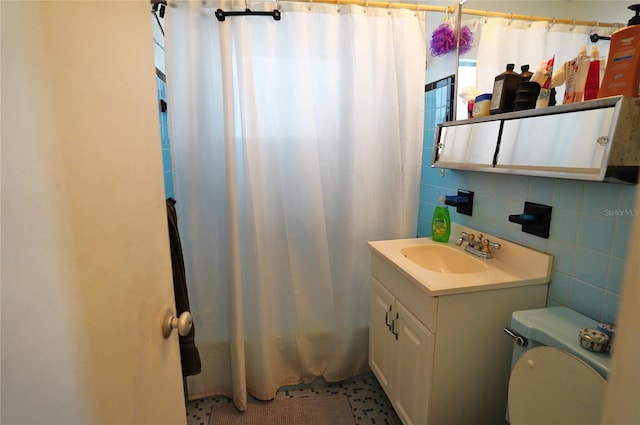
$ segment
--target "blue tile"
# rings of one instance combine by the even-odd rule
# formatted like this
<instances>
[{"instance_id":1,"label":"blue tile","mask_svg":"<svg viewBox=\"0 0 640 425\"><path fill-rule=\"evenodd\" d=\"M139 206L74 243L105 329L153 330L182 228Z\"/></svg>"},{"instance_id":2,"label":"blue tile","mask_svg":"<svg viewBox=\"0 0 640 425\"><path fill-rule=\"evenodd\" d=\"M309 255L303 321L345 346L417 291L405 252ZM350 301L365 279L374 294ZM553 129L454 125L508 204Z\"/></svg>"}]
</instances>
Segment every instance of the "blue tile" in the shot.
<instances>
[{"instance_id":1,"label":"blue tile","mask_svg":"<svg viewBox=\"0 0 640 425\"><path fill-rule=\"evenodd\" d=\"M522 240L523 244L528 247L544 252L548 251L547 250L548 239L527 233L523 233Z\"/></svg>"},{"instance_id":2,"label":"blue tile","mask_svg":"<svg viewBox=\"0 0 640 425\"><path fill-rule=\"evenodd\" d=\"M444 191L440 187L431 185L425 185L423 192L425 196L424 201L431 204L436 205L440 204L439 198L444 195Z\"/></svg>"},{"instance_id":3,"label":"blue tile","mask_svg":"<svg viewBox=\"0 0 640 425\"><path fill-rule=\"evenodd\" d=\"M609 261L609 268L607 277L606 288L607 291L619 295L621 291L622 285L624 279L625 267L625 261L615 258L611 257Z\"/></svg>"},{"instance_id":4,"label":"blue tile","mask_svg":"<svg viewBox=\"0 0 640 425\"><path fill-rule=\"evenodd\" d=\"M579 246L607 254L611 253L612 242L614 235L614 227L615 223L611 220L598 218L591 216L582 215L580 218L579 228L577 241Z\"/></svg>"},{"instance_id":5,"label":"blue tile","mask_svg":"<svg viewBox=\"0 0 640 425\"><path fill-rule=\"evenodd\" d=\"M423 165L422 170L422 183L433 184L439 183L443 180L440 174L440 169L431 167L427 165Z\"/></svg>"},{"instance_id":6,"label":"blue tile","mask_svg":"<svg viewBox=\"0 0 640 425\"><path fill-rule=\"evenodd\" d=\"M583 182L570 180L557 179L554 183L554 191L551 205L554 207L554 213L556 209L577 212L579 212L581 208L583 193Z\"/></svg>"},{"instance_id":7,"label":"blue tile","mask_svg":"<svg viewBox=\"0 0 640 425\"><path fill-rule=\"evenodd\" d=\"M164 177L165 195L167 197L171 197L175 198L174 188L173 177L171 171L168 171L164 173Z\"/></svg>"},{"instance_id":8,"label":"blue tile","mask_svg":"<svg viewBox=\"0 0 640 425\"><path fill-rule=\"evenodd\" d=\"M475 193L476 191L476 195L487 195L491 192L492 188L491 184L492 182L491 177L492 175L488 173L475 173L472 183L473 184L472 189Z\"/></svg>"},{"instance_id":9,"label":"blue tile","mask_svg":"<svg viewBox=\"0 0 640 425\"><path fill-rule=\"evenodd\" d=\"M550 298L561 304L565 305L569 305L572 283L571 277L562 273L557 273L557 272L553 274L552 280L549 286L548 294L549 298Z\"/></svg>"},{"instance_id":10,"label":"blue tile","mask_svg":"<svg viewBox=\"0 0 640 425\"><path fill-rule=\"evenodd\" d=\"M552 216L550 228L550 238L556 241L560 241L575 244L577 239L578 231L578 220L575 214L563 211L564 210L556 210L555 207L552 211Z\"/></svg>"},{"instance_id":11,"label":"blue tile","mask_svg":"<svg viewBox=\"0 0 640 425\"><path fill-rule=\"evenodd\" d=\"M615 227L612 244L611 255L618 258L626 258L630 240L631 227L631 223L621 221L615 222Z\"/></svg>"},{"instance_id":12,"label":"blue tile","mask_svg":"<svg viewBox=\"0 0 640 425\"><path fill-rule=\"evenodd\" d=\"M452 170L445 170L444 180L448 186L456 189L463 189L467 190L466 183L463 176L465 174Z\"/></svg>"},{"instance_id":13,"label":"blue tile","mask_svg":"<svg viewBox=\"0 0 640 425\"><path fill-rule=\"evenodd\" d=\"M495 221L489 221L487 224L486 230L484 230L488 233L501 237L502 234L503 224Z\"/></svg>"},{"instance_id":14,"label":"blue tile","mask_svg":"<svg viewBox=\"0 0 640 425\"><path fill-rule=\"evenodd\" d=\"M503 222L507 220L508 215L505 209L505 197L493 197L489 199L486 208L487 208L486 213L487 216L490 220Z\"/></svg>"},{"instance_id":15,"label":"blue tile","mask_svg":"<svg viewBox=\"0 0 640 425\"><path fill-rule=\"evenodd\" d=\"M576 256L574 272L574 276L578 279L604 289L606 285L609 261L609 257L591 250L578 247L576 250Z\"/></svg>"},{"instance_id":16,"label":"blue tile","mask_svg":"<svg viewBox=\"0 0 640 425\"><path fill-rule=\"evenodd\" d=\"M160 127L161 135L161 147L164 149L169 149L170 147L169 134L168 127L166 126L162 126Z\"/></svg>"},{"instance_id":17,"label":"blue tile","mask_svg":"<svg viewBox=\"0 0 640 425\"><path fill-rule=\"evenodd\" d=\"M560 242L550 241L547 247L549 253L554 256L553 265L554 270L569 275L573 273L575 257L575 245Z\"/></svg>"},{"instance_id":18,"label":"blue tile","mask_svg":"<svg viewBox=\"0 0 640 425\"><path fill-rule=\"evenodd\" d=\"M171 151L168 149L162 149L163 167L164 172L171 171L172 169L172 164Z\"/></svg>"},{"instance_id":19,"label":"blue tile","mask_svg":"<svg viewBox=\"0 0 640 425\"><path fill-rule=\"evenodd\" d=\"M613 210L617 209L620 188L620 184L613 184L590 182L586 182L584 185L584 193L581 210L582 213L603 218L605 215L605 210Z\"/></svg>"},{"instance_id":20,"label":"blue tile","mask_svg":"<svg viewBox=\"0 0 640 425\"><path fill-rule=\"evenodd\" d=\"M522 201L527 200L528 186L529 182L529 178L522 176L511 175L508 176L507 197L521 199Z\"/></svg>"},{"instance_id":21,"label":"blue tile","mask_svg":"<svg viewBox=\"0 0 640 425\"><path fill-rule=\"evenodd\" d=\"M552 205L553 191L553 187L554 187L552 179L535 177L529 179L528 198L529 201L541 204L548 205Z\"/></svg>"},{"instance_id":22,"label":"blue tile","mask_svg":"<svg viewBox=\"0 0 640 425\"><path fill-rule=\"evenodd\" d=\"M605 291L602 310L601 321L611 323L617 323L618 310L619 302L619 296Z\"/></svg>"},{"instance_id":23,"label":"blue tile","mask_svg":"<svg viewBox=\"0 0 640 425\"><path fill-rule=\"evenodd\" d=\"M424 202L427 198L428 191L429 185L424 183L421 183L420 186L420 198L419 198L421 202Z\"/></svg>"},{"instance_id":24,"label":"blue tile","mask_svg":"<svg viewBox=\"0 0 640 425\"><path fill-rule=\"evenodd\" d=\"M430 237L431 235L431 222L421 218L418 222L418 237Z\"/></svg>"},{"instance_id":25,"label":"blue tile","mask_svg":"<svg viewBox=\"0 0 640 425\"><path fill-rule=\"evenodd\" d=\"M508 176L501 174L489 174L490 190L490 197L500 197L505 198L507 195L508 180Z\"/></svg>"},{"instance_id":26,"label":"blue tile","mask_svg":"<svg viewBox=\"0 0 640 425\"><path fill-rule=\"evenodd\" d=\"M432 150L428 149L423 149L422 154L422 162L423 166L430 166L432 158Z\"/></svg>"},{"instance_id":27,"label":"blue tile","mask_svg":"<svg viewBox=\"0 0 640 425\"><path fill-rule=\"evenodd\" d=\"M602 311L604 294L604 290L574 279L572 283L571 292L571 297L569 307L595 320L600 320Z\"/></svg>"},{"instance_id":28,"label":"blue tile","mask_svg":"<svg viewBox=\"0 0 640 425\"><path fill-rule=\"evenodd\" d=\"M523 244L524 235L527 235L521 231L521 226L513 223L508 223L508 225L503 227L502 234L497 235L505 239L519 244Z\"/></svg>"},{"instance_id":29,"label":"blue tile","mask_svg":"<svg viewBox=\"0 0 640 425\"><path fill-rule=\"evenodd\" d=\"M489 205L489 198L481 192L475 190L474 199L474 211L473 216L479 218L486 218Z\"/></svg>"},{"instance_id":30,"label":"blue tile","mask_svg":"<svg viewBox=\"0 0 640 425\"><path fill-rule=\"evenodd\" d=\"M625 221L631 221L635 215L640 215L640 211L636 210L635 198L637 193L640 193L637 189L635 185L620 185L620 190L618 202L617 206L617 210L625 212L617 218L620 220Z\"/></svg>"},{"instance_id":31,"label":"blue tile","mask_svg":"<svg viewBox=\"0 0 640 425\"><path fill-rule=\"evenodd\" d=\"M555 299L549 298L547 300L546 307L563 306L569 306L566 304L564 304L554 300Z\"/></svg>"},{"instance_id":32,"label":"blue tile","mask_svg":"<svg viewBox=\"0 0 640 425\"><path fill-rule=\"evenodd\" d=\"M449 170L448 173L453 177L457 178L458 183L458 187L468 190L472 190L471 187L471 183L477 173L468 171Z\"/></svg>"}]
</instances>

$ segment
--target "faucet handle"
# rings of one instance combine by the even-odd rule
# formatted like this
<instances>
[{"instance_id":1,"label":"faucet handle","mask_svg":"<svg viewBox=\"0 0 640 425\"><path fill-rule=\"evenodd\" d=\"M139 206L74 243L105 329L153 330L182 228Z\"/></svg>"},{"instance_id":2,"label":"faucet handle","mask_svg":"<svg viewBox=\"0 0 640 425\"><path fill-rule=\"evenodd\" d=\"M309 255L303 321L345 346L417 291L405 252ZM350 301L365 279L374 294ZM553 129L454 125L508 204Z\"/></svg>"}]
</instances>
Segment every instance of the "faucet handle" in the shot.
<instances>
[{"instance_id":1,"label":"faucet handle","mask_svg":"<svg viewBox=\"0 0 640 425\"><path fill-rule=\"evenodd\" d=\"M501 247L500 243L493 242L488 239L484 239L481 243L482 243L482 252L486 253L490 252L490 247L496 249L500 249Z\"/></svg>"}]
</instances>

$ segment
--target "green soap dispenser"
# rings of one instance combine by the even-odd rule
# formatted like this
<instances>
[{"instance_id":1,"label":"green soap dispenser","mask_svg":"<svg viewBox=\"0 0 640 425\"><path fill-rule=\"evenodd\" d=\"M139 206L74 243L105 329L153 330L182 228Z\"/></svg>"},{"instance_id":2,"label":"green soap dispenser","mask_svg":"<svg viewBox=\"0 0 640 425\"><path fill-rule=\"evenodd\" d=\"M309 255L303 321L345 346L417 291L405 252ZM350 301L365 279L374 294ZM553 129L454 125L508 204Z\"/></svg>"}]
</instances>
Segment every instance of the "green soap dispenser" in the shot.
<instances>
[{"instance_id":1,"label":"green soap dispenser","mask_svg":"<svg viewBox=\"0 0 640 425\"><path fill-rule=\"evenodd\" d=\"M450 237L451 227L450 216L448 207L445 205L439 205L435 207L432 219L432 240L438 242L448 242Z\"/></svg>"}]
</instances>

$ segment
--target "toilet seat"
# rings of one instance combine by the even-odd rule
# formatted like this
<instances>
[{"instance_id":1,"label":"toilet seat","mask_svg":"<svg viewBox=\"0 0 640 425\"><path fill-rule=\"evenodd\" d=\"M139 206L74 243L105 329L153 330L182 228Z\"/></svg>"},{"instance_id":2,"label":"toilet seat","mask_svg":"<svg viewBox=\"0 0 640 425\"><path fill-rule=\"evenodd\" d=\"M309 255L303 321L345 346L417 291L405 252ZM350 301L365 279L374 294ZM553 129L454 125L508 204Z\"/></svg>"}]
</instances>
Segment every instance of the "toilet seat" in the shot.
<instances>
[{"instance_id":1,"label":"toilet seat","mask_svg":"<svg viewBox=\"0 0 640 425\"><path fill-rule=\"evenodd\" d=\"M509 416L512 425L534 424L539 425L600 424L602 404L605 397L606 385L604 378L585 362L573 355L554 347L540 346L526 351L518 360L512 371L509 384L508 397Z\"/></svg>"}]
</instances>

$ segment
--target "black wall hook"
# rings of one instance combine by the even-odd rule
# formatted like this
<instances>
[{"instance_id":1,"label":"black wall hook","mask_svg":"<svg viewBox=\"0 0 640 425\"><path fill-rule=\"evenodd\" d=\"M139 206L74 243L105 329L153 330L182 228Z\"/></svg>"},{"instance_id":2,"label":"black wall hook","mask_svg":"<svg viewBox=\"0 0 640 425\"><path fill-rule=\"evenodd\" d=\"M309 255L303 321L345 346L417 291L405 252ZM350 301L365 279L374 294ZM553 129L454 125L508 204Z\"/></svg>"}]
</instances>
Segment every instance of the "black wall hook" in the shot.
<instances>
[{"instance_id":1,"label":"black wall hook","mask_svg":"<svg viewBox=\"0 0 640 425\"><path fill-rule=\"evenodd\" d=\"M443 202L447 205L456 207L456 212L470 216L472 216L473 206L474 192L459 189L457 192L457 196L445 196L445 201Z\"/></svg>"},{"instance_id":2,"label":"black wall hook","mask_svg":"<svg viewBox=\"0 0 640 425\"><path fill-rule=\"evenodd\" d=\"M524 213L520 214L509 215L508 220L515 223L522 225L522 231L531 234L548 239L549 235L551 216L552 207L550 206L528 202L524 202Z\"/></svg>"},{"instance_id":3,"label":"black wall hook","mask_svg":"<svg viewBox=\"0 0 640 425\"><path fill-rule=\"evenodd\" d=\"M594 33L590 35L590 41L594 43L598 42L600 40L609 40L612 38L608 36L601 36L596 33Z\"/></svg>"},{"instance_id":4,"label":"black wall hook","mask_svg":"<svg viewBox=\"0 0 640 425\"><path fill-rule=\"evenodd\" d=\"M216 9L215 14L216 18L221 22L225 20L228 15L228 17L235 16L248 16L246 15L255 16L271 16L274 20L279 21L281 18L281 14L279 10L275 9L269 12L267 11L252 11L248 8L243 11L224 11L221 9Z\"/></svg>"}]
</instances>

